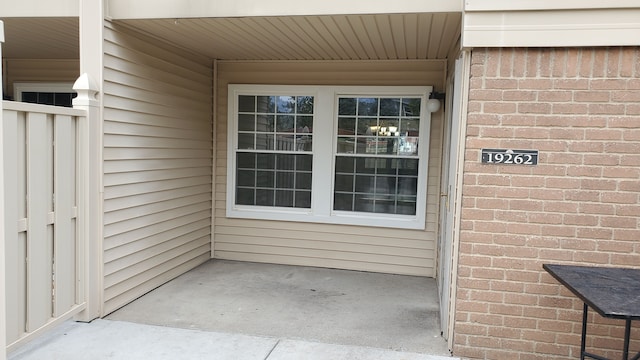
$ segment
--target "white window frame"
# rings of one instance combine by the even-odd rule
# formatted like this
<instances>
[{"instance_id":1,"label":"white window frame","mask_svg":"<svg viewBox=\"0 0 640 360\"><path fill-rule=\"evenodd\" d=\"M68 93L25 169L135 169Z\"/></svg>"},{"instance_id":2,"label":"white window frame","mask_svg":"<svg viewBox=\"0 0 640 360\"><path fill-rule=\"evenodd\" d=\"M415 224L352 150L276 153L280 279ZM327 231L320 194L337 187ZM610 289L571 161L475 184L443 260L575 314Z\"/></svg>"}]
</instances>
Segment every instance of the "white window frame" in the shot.
<instances>
[{"instance_id":1,"label":"white window frame","mask_svg":"<svg viewBox=\"0 0 640 360\"><path fill-rule=\"evenodd\" d=\"M229 84L228 89L227 171L226 214L228 218L236 218L324 223L411 229L424 229L426 224L427 188L431 117L426 105L429 95L432 91L432 86L329 86ZM418 155L419 162L416 215L402 215L364 212L333 211L334 165L336 155L346 155L336 153L337 141L337 100L340 95L355 96L402 96L421 97L421 108ZM310 209L235 205L237 136L238 130L238 105L237 100L239 95L301 95L314 96L314 104L312 194Z\"/></svg>"}]
</instances>

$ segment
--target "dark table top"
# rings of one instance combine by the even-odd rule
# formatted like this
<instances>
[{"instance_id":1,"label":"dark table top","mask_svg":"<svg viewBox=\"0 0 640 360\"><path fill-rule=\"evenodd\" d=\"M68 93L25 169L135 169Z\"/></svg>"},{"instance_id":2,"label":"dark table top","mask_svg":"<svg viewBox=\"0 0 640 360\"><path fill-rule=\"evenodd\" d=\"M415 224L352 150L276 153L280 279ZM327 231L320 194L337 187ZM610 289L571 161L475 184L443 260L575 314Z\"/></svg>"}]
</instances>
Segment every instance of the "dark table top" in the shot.
<instances>
[{"instance_id":1,"label":"dark table top","mask_svg":"<svg viewBox=\"0 0 640 360\"><path fill-rule=\"evenodd\" d=\"M544 264L543 268L602 316L613 318L631 319L635 320L640 319L640 269L579 266L551 264Z\"/></svg>"}]
</instances>

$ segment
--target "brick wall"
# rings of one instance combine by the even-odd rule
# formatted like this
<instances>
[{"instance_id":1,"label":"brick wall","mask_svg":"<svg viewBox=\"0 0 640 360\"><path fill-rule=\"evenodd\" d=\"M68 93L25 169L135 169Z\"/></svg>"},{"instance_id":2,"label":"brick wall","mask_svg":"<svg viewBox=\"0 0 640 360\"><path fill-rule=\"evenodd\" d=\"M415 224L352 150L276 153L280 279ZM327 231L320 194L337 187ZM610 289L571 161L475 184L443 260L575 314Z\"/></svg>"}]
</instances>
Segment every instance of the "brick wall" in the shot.
<instances>
[{"instance_id":1,"label":"brick wall","mask_svg":"<svg viewBox=\"0 0 640 360\"><path fill-rule=\"evenodd\" d=\"M464 176L454 355L470 358L503 359L576 359L579 355L582 303L542 269L542 263L586 264L640 267L640 48L583 49L481 49L473 51L472 58ZM588 333L599 335L591 338L588 345L599 348L602 355L620 358L623 328L620 321L604 320L597 315L592 317ZM484 165L480 163L481 148L539 149L540 154L538 166ZM632 335L632 349L640 351L640 324L635 323Z\"/></svg>"}]
</instances>

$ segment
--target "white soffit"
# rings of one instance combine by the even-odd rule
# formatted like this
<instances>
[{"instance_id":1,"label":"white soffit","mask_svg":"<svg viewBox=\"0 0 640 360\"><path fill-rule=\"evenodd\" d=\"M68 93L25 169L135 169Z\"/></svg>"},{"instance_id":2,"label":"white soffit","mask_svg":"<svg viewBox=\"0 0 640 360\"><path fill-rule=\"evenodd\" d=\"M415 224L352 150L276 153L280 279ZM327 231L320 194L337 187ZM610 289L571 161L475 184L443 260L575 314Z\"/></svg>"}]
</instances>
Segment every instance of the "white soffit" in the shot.
<instances>
[{"instance_id":1,"label":"white soffit","mask_svg":"<svg viewBox=\"0 0 640 360\"><path fill-rule=\"evenodd\" d=\"M0 0L0 17L79 17L79 7L80 1L78 0Z\"/></svg>"},{"instance_id":2,"label":"white soffit","mask_svg":"<svg viewBox=\"0 0 640 360\"><path fill-rule=\"evenodd\" d=\"M464 0L464 10L468 12L475 11L505 11L528 10L558 10L581 9L603 9L626 8L636 8L640 7L640 0L617 0L613 1L593 0L520 0L516 1L512 0Z\"/></svg>"},{"instance_id":3,"label":"white soffit","mask_svg":"<svg viewBox=\"0 0 640 360\"><path fill-rule=\"evenodd\" d=\"M172 19L128 20L114 21L151 36L164 40L213 59L236 60L352 60L445 59L459 38L461 25L461 13L412 13L404 14L308 16Z\"/></svg>"},{"instance_id":4,"label":"white soffit","mask_svg":"<svg viewBox=\"0 0 640 360\"><path fill-rule=\"evenodd\" d=\"M361 0L357 1L339 0L305 1L275 0L243 0L227 1L193 0L186 2L182 0L110 0L107 4L107 16L114 20L135 19L230 17L259 16L280 16L319 15L352 14L379 14L433 12L462 12L462 0L397 0L393 1L385 0Z\"/></svg>"},{"instance_id":5,"label":"white soffit","mask_svg":"<svg viewBox=\"0 0 640 360\"><path fill-rule=\"evenodd\" d=\"M4 58L25 59L79 59L79 22L78 17L66 17L64 18L3 18L5 26L5 41L3 49L3 54Z\"/></svg>"},{"instance_id":6,"label":"white soffit","mask_svg":"<svg viewBox=\"0 0 640 360\"><path fill-rule=\"evenodd\" d=\"M479 47L563 47L586 46L631 46L640 45L640 6L636 8L565 10L466 11L463 18L463 25L462 46L466 48Z\"/></svg>"}]
</instances>

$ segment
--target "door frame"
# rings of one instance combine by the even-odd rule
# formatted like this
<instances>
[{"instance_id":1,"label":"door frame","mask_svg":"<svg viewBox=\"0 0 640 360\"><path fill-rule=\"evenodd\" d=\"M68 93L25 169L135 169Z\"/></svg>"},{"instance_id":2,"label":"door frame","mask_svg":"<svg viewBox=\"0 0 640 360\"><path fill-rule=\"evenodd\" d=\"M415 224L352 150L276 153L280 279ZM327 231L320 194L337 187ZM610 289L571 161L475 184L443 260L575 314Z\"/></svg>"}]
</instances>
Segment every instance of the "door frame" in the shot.
<instances>
[{"instance_id":1,"label":"door frame","mask_svg":"<svg viewBox=\"0 0 640 360\"><path fill-rule=\"evenodd\" d=\"M443 157L442 174L440 190L440 211L438 249L438 288L440 304L440 316L442 335L448 341L449 349L452 349L455 320L455 305L457 278L458 249L464 156L465 144L469 77L470 69L470 52L463 51L455 61L454 69L448 76L446 82L446 104L445 125L443 141Z\"/></svg>"}]
</instances>

